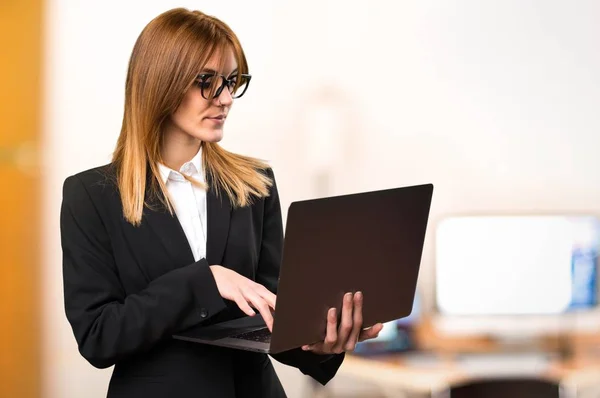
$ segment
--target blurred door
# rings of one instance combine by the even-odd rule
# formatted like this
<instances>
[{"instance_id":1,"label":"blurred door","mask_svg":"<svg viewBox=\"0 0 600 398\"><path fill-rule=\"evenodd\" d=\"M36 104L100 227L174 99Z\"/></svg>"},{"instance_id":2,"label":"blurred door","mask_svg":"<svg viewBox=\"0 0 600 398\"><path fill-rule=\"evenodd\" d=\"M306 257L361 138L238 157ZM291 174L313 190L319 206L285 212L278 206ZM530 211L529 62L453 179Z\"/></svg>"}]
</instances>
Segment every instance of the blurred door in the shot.
<instances>
[{"instance_id":1,"label":"blurred door","mask_svg":"<svg viewBox=\"0 0 600 398\"><path fill-rule=\"evenodd\" d=\"M39 310L40 262L39 254L40 206L40 192L36 151L40 136L41 104L42 0L0 0L0 9L0 211L0 397L34 398L40 396L40 338L41 314Z\"/></svg>"}]
</instances>

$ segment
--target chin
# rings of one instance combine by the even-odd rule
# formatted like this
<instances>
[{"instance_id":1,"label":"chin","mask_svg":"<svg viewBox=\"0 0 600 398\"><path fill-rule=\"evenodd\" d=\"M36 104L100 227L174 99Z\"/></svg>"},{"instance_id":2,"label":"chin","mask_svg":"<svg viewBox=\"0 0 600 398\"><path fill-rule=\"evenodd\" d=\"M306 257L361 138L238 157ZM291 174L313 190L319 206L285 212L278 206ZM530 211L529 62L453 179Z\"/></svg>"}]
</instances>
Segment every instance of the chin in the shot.
<instances>
[{"instance_id":1,"label":"chin","mask_svg":"<svg viewBox=\"0 0 600 398\"><path fill-rule=\"evenodd\" d=\"M201 132L197 137L202 141L204 142L217 143L221 141L223 137L223 130L221 129L217 129L219 130L205 131Z\"/></svg>"}]
</instances>

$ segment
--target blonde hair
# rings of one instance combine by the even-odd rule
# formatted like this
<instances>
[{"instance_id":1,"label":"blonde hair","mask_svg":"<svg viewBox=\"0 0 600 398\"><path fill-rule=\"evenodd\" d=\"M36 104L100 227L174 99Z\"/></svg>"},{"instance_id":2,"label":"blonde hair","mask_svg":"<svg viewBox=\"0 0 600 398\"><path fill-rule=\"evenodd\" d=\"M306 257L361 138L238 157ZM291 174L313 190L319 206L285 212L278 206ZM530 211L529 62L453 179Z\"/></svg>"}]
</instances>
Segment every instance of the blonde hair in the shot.
<instances>
[{"instance_id":1,"label":"blonde hair","mask_svg":"<svg viewBox=\"0 0 600 398\"><path fill-rule=\"evenodd\" d=\"M162 128L169 117L178 107L200 71L213 55L217 56L232 48L240 73L248 73L248 67L242 47L234 32L222 21L201 12L178 8L166 12L153 19L143 30L136 42L130 59L126 83L124 115L121 130L113 156L113 163L117 170L117 181L125 219L136 227L141 224L144 206L149 206L145 194L147 188L151 197L156 197L173 213L165 185L160 176L158 165L161 161ZM235 207L241 207L251 204L253 197L266 197L273 181L262 171L268 168L267 164L257 159L232 153L215 143L202 142L203 168L212 186L206 188L225 192Z\"/></svg>"}]
</instances>

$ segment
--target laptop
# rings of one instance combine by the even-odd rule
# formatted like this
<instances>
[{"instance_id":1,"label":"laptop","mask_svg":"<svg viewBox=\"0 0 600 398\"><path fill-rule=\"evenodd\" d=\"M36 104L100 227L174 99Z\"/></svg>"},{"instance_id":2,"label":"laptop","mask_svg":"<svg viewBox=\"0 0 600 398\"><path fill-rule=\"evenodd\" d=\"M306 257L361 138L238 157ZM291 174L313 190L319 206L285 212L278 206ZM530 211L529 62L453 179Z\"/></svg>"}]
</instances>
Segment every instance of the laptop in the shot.
<instances>
[{"instance_id":1,"label":"laptop","mask_svg":"<svg viewBox=\"0 0 600 398\"><path fill-rule=\"evenodd\" d=\"M363 291L363 328L405 317L410 314L413 305L433 191L433 184L397 188L294 202L289 206L277 296L277 310L274 314L273 330L271 334L259 314L207 326L199 325L173 336L177 339L206 344L265 353L274 354L323 340L326 332L326 315L329 308L335 307L340 315L343 295L347 292Z\"/></svg>"}]
</instances>

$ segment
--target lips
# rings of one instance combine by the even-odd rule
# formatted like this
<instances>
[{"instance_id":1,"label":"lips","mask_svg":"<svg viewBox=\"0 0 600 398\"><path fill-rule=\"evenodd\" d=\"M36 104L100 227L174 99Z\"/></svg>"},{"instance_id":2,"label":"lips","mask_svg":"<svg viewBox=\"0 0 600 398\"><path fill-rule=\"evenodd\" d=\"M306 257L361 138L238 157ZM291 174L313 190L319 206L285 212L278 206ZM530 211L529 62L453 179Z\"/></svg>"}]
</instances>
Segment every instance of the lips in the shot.
<instances>
[{"instance_id":1,"label":"lips","mask_svg":"<svg viewBox=\"0 0 600 398\"><path fill-rule=\"evenodd\" d=\"M223 114L219 115L209 117L206 117L209 119L221 121L225 120L225 119L227 115Z\"/></svg>"}]
</instances>

